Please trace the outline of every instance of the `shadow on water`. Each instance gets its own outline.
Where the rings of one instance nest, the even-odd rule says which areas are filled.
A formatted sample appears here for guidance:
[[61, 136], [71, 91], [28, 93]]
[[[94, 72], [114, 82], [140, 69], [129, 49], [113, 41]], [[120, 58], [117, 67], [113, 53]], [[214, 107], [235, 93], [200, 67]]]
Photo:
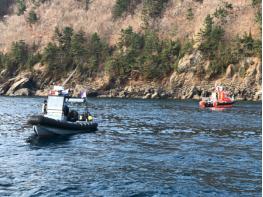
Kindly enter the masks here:
[[42, 147], [50, 146], [58, 144], [67, 144], [70, 139], [72, 135], [64, 135], [66, 136], [58, 135], [53, 135], [49, 137], [42, 138], [35, 134], [33, 134], [27, 138], [26, 141], [28, 143], [33, 146]]

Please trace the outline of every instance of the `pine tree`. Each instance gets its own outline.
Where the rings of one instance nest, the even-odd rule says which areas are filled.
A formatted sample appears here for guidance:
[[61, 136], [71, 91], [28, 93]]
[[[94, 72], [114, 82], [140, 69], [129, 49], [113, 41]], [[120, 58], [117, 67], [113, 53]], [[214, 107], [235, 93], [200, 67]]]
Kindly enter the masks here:
[[71, 48], [70, 52], [72, 57], [73, 57], [74, 64], [77, 66], [79, 66], [83, 65], [86, 59], [87, 51], [85, 47], [86, 42], [87, 42], [84, 36], [84, 33], [82, 32], [78, 32], [80, 33], [76, 33], [72, 36], [71, 43]]
[[224, 32], [223, 28], [214, 24], [213, 19], [210, 15], [208, 15], [205, 20], [204, 28], [203, 28], [199, 34], [201, 45], [200, 43], [199, 50], [200, 50], [207, 56], [211, 58], [214, 58], [216, 54], [217, 48], [218, 50], [219, 45], [223, 40]]

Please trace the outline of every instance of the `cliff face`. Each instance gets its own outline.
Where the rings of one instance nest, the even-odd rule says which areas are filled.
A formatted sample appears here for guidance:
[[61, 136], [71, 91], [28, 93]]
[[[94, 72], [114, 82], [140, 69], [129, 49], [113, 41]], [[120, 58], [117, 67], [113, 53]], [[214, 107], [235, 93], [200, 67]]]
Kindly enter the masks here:
[[[255, 101], [262, 100], [262, 66], [260, 58], [247, 58], [236, 65], [229, 65], [227, 69], [226, 74], [210, 81], [210, 76], [206, 74], [202, 75], [198, 74], [198, 70], [203, 69], [204, 63], [196, 63], [194, 66], [188, 67], [193, 57], [194, 56], [188, 55], [180, 62], [179, 66], [185, 69], [181, 73], [175, 72], [170, 76], [165, 78], [161, 81], [143, 81], [136, 78], [132, 80], [118, 79], [117, 81], [113, 81], [106, 75], [94, 78], [88, 78], [84, 81], [79, 81], [79, 75], [74, 75], [65, 87], [70, 88], [74, 87], [72, 92], [77, 96], [81, 91], [85, 90], [88, 92], [88, 96], [97, 97], [109, 97], [154, 99], [159, 98], [182, 99], [200, 99], [203, 97], [209, 96], [214, 89], [216, 85], [224, 85], [229, 92], [238, 100], [253, 100]], [[32, 95], [47, 96], [50, 87], [47, 85], [49, 82], [49, 78], [42, 72], [43, 68], [36, 64], [35, 68], [35, 72], [24, 72], [11, 79], [6, 80], [6, 82], [0, 85], [0, 94], [15, 96], [23, 95], [24, 96]], [[63, 82], [65, 79], [61, 79]]]
[[[177, 70], [160, 80], [145, 81], [140, 78], [135, 76], [129, 79], [117, 79], [117, 81], [113, 81], [105, 74], [95, 78], [88, 78], [84, 81], [80, 81], [78, 74], [74, 75], [68, 86], [75, 87], [75, 94], [84, 89], [88, 90], [91, 96], [128, 97], [151, 98], [178, 98], [182, 99], [191, 98], [199, 99], [202, 96], [206, 96], [213, 88], [215, 84], [224, 84], [234, 95], [237, 99], [257, 100], [261, 100], [261, 78], [262, 74], [261, 67], [261, 59], [256, 57], [248, 57], [241, 60], [237, 64], [226, 65], [227, 68], [226, 73], [212, 78], [209, 73], [209, 62], [196, 47], [190, 52], [185, 54], [178, 62]], [[137, 6], [133, 14], [127, 14], [118, 19], [113, 20], [112, 11], [115, 1], [101, 0], [93, 0], [86, 6], [85, 1], [79, 0], [50, 0], [37, 6], [30, 1], [26, 1], [26, 10], [24, 14], [19, 16], [16, 14], [17, 6], [10, 7], [10, 13], [4, 16], [3, 21], [0, 22], [0, 51], [5, 52], [9, 51], [12, 42], [24, 39], [26, 43], [39, 45], [41, 51], [53, 38], [55, 27], [61, 27], [69, 26], [78, 31], [82, 31], [89, 34], [96, 32], [102, 37], [106, 39], [112, 45], [116, 44], [120, 35], [120, 30], [132, 26], [134, 30], [138, 32], [143, 31], [144, 23], [142, 13], [143, 7], [142, 3]], [[182, 41], [189, 40], [195, 40], [198, 33], [203, 26], [205, 18], [209, 14], [213, 15], [224, 3], [220, 0], [170, 0], [167, 5], [161, 17], [156, 18], [151, 21], [152, 27], [157, 30], [160, 37], [174, 40], [178, 39]], [[255, 39], [261, 39], [261, 31], [255, 19], [255, 15], [258, 8], [252, 5], [252, 0], [230, 0], [232, 8], [224, 17], [224, 22], [220, 22], [225, 31], [224, 38], [226, 42], [234, 38], [238, 35], [242, 35], [250, 33]], [[53, 80], [48, 78], [45, 65], [36, 64], [31, 72], [26, 72], [18, 73], [17, 77], [5, 79], [5, 82], [0, 85], [0, 94], [15, 95], [30, 95], [28, 94], [45, 95], [47, 92], [47, 85]], [[27, 18], [32, 8], [37, 14], [38, 20], [34, 25], [28, 23]], [[4, 76], [5, 72], [4, 70], [0, 73], [0, 78]], [[60, 79], [61, 82], [66, 79]]]

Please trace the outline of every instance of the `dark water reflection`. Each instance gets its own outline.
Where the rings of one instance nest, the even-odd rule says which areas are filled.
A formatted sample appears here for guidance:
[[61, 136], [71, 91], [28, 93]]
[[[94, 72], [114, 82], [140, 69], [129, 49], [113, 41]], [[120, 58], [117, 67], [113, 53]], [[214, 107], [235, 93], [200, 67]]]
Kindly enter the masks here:
[[199, 109], [196, 102], [188, 101], [152, 100], [90, 99], [89, 103], [91, 110], [99, 122], [99, 131], [92, 134], [85, 134], [41, 140], [32, 137], [33, 130], [26, 124], [27, 116], [39, 113], [43, 98], [18, 98], [0, 97], [0, 196], [261, 196], [261, 103], [242, 102], [237, 104], [235, 108], [220, 112]]

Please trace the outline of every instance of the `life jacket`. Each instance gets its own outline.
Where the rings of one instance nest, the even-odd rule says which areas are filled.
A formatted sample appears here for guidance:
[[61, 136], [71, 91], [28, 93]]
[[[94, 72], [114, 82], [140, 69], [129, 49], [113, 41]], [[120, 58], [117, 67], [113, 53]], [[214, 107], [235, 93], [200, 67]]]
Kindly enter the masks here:
[[224, 91], [219, 91], [218, 94], [218, 100], [222, 100], [221, 101], [225, 99], [225, 95]]
[[93, 118], [90, 114], [88, 117], [88, 121], [92, 121], [93, 119]]

